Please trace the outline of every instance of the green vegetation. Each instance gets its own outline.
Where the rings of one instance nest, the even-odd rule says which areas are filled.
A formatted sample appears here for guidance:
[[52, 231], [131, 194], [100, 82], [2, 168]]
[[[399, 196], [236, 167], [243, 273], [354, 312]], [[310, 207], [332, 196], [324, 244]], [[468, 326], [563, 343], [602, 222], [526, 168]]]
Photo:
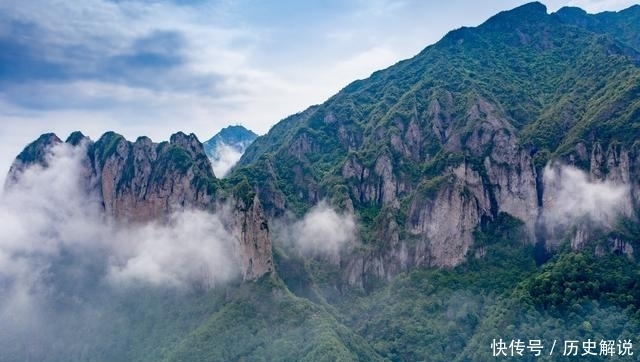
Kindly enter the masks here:
[[[495, 16], [479, 27], [454, 30], [416, 56], [373, 74], [369, 79], [354, 82], [324, 103], [287, 118], [249, 147], [239, 164], [241, 173], [255, 173], [247, 169], [262, 167], [261, 157], [270, 157], [273, 173], [269, 176], [274, 182], [265, 184], [258, 172], [247, 180], [257, 191], [265, 205], [283, 205], [267, 199], [276, 195], [285, 199], [285, 207], [300, 213], [322, 198], [332, 198], [335, 184], [344, 183], [358, 212], [368, 213], [370, 200], [362, 200], [362, 189], [377, 185], [375, 165], [380, 156], [389, 155], [393, 161], [393, 175], [406, 189], [398, 196], [410, 198], [425, 183], [464, 161], [479, 164], [494, 151], [493, 135], [502, 131], [515, 135], [521, 147], [534, 154], [537, 169], [551, 158], [572, 158], [573, 164], [585, 166], [589, 161], [576, 156], [575, 147], [581, 142], [589, 155], [596, 139], [604, 150], [616, 141], [628, 148], [636, 141], [640, 123], [640, 71], [638, 64], [640, 51], [632, 24], [638, 17], [637, 7], [622, 12], [589, 15], [569, 9], [549, 15], [541, 4], [533, 3]], [[354, 158], [368, 173], [368, 178], [350, 177], [343, 181], [343, 170]], [[283, 212], [280, 206], [266, 211], [275, 214]], [[268, 192], [259, 192], [262, 187], [277, 188]]]
[[271, 276], [265, 276], [254, 284], [246, 284], [237, 291], [238, 295], [180, 343], [177, 349], [168, 355], [165, 361], [275, 361], [378, 361], [382, 360], [364, 340], [337, 321], [321, 307], [291, 294], [280, 281]]
[[[177, 144], [160, 143], [150, 177], [159, 183], [171, 174], [194, 172], [193, 185], [220, 200], [231, 195], [249, 205], [257, 194], [267, 214], [274, 217], [289, 213], [299, 216], [323, 198], [345, 208], [353, 206], [363, 239], [353, 254], [342, 254], [338, 260], [300, 254], [274, 238], [275, 272], [254, 282], [234, 283], [211, 290], [196, 285], [180, 290], [145, 287], [117, 289], [100, 284], [101, 265], [91, 265], [91, 273], [80, 273], [65, 259], [58, 270], [47, 270], [56, 295], [47, 295], [50, 326], [61, 326], [58, 333], [43, 325], [41, 350], [28, 350], [15, 341], [34, 336], [0, 335], [0, 362], [38, 359], [49, 361], [435, 361], [495, 361], [490, 344], [495, 340], [542, 340], [545, 354], [538, 359], [529, 353], [517, 361], [566, 361], [561, 349], [548, 356], [553, 341], [628, 340], [640, 345], [640, 228], [637, 216], [623, 219], [605, 231], [596, 231], [578, 252], [564, 245], [552, 251], [525, 230], [524, 223], [498, 208], [495, 191], [508, 186], [489, 183], [487, 162], [510, 166], [500, 153], [504, 143], [513, 141], [528, 158], [538, 177], [548, 161], [560, 158], [586, 169], [592, 150], [628, 150], [631, 158], [640, 156], [640, 46], [638, 34], [640, 6], [616, 13], [589, 15], [572, 8], [548, 15], [537, 2], [494, 17], [479, 27], [457, 29], [414, 57], [351, 84], [323, 104], [282, 120], [265, 136], [257, 138], [227, 180], [215, 180], [204, 158]], [[457, 183], [452, 170], [461, 165], [476, 175], [490, 204], [482, 214], [464, 263], [454, 268], [412, 267], [387, 278], [365, 273], [365, 264], [386, 264], [385, 253], [392, 249], [390, 227], [397, 227], [400, 240], [412, 246], [423, 241], [409, 230], [412, 201], [430, 202], [440, 191], [453, 185], [465, 200], [475, 197], [471, 186]], [[116, 153], [122, 137], [108, 132], [96, 144], [94, 158], [102, 163]], [[127, 187], [135, 171], [132, 156], [124, 160], [119, 187]], [[633, 356], [594, 357], [579, 360], [629, 361], [640, 355], [636, 347]], [[27, 148], [24, 159], [39, 159], [39, 148]], [[395, 192], [392, 202], [384, 202], [385, 185]], [[361, 282], [345, 273], [359, 268], [363, 271]], [[512, 165], [518, 177], [522, 172], [520, 164]]]

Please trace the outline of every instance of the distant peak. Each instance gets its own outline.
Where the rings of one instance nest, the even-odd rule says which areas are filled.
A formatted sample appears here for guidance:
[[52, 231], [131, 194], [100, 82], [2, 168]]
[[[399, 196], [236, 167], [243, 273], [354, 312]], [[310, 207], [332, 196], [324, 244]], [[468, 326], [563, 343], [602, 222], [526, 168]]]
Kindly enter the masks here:
[[224, 128], [210, 139], [203, 143], [204, 149], [211, 162], [215, 174], [219, 176], [224, 176], [229, 170], [236, 163], [247, 148], [257, 137], [257, 134], [240, 125], [232, 125]]
[[89, 138], [79, 131], [73, 131], [68, 137], [65, 142], [73, 146], [77, 146], [78, 145], [84, 140], [89, 140]]
[[222, 129], [214, 138], [217, 137], [224, 139], [232, 138], [232, 139], [236, 138], [240, 139], [251, 138], [256, 138], [257, 134], [241, 125], [231, 125]]
[[241, 125], [229, 125], [221, 130], [221, 131], [228, 130], [242, 130], [252, 132], [248, 130], [248, 129]]

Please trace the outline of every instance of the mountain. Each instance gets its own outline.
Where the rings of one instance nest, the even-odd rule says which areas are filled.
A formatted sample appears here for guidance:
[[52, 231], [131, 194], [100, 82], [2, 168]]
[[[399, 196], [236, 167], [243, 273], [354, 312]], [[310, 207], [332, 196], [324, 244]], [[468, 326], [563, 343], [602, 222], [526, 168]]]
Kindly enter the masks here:
[[228, 172], [240, 158], [250, 144], [256, 139], [258, 135], [240, 125], [235, 125], [224, 128], [217, 134], [203, 144], [204, 149], [212, 164], [214, 172], [217, 176], [221, 177], [225, 176]]
[[[153, 143], [148, 137], [140, 137], [134, 142], [127, 141], [124, 137], [113, 132], [106, 133], [95, 143], [80, 132], [73, 132], [64, 143], [81, 149], [82, 155], [80, 174], [83, 188], [76, 191], [89, 197], [96, 197], [107, 218], [121, 221], [142, 223], [166, 217], [174, 212], [186, 209], [216, 210], [223, 201], [232, 204], [233, 211], [227, 226], [237, 239], [243, 260], [243, 279], [255, 279], [272, 270], [271, 247], [268, 232], [263, 226], [266, 221], [259, 200], [244, 193], [240, 196], [225, 191], [213, 174], [211, 166], [202, 145], [194, 134], [187, 135], [180, 132], [172, 135], [169, 142]], [[28, 146], [18, 155], [9, 172], [6, 189], [11, 190], [14, 185], [19, 184], [28, 165], [47, 165], [49, 153], [53, 147], [63, 143], [55, 134], [45, 134]]]
[[[48, 133], [26, 147], [11, 167], [0, 213], [12, 236], [0, 240], [0, 296], [0, 339], [0, 361], [38, 360], [47, 361], [238, 361], [242, 360], [375, 361], [492, 361], [504, 355], [528, 361], [566, 359], [567, 342], [575, 341], [584, 360], [634, 360], [633, 343], [640, 339], [640, 294], [638, 254], [640, 237], [640, 61], [639, 7], [594, 15], [570, 7], [551, 14], [537, 1], [497, 14], [478, 27], [457, 29], [413, 57], [347, 86], [327, 101], [284, 119], [252, 143], [225, 179], [216, 178], [204, 148], [195, 136], [177, 133], [167, 142], [155, 143], [143, 136], [133, 143], [110, 131], [95, 142], [76, 132], [64, 142]], [[541, 357], [532, 350], [537, 341]]]
[[464, 262], [469, 254], [482, 253], [474, 239], [475, 230], [505, 213], [523, 222], [528, 243], [538, 244], [539, 249], [555, 249], [566, 235], [578, 250], [593, 231], [581, 224], [574, 233], [540, 222], [557, 211], [558, 185], [544, 177], [547, 163], [571, 165], [587, 173], [589, 182], [622, 183], [632, 191], [620, 202], [620, 213], [633, 219], [640, 200], [638, 144], [640, 55], [635, 28], [626, 25], [638, 19], [638, 6], [620, 12], [591, 15], [570, 7], [549, 15], [541, 3], [532, 3], [496, 15], [478, 27], [456, 29], [415, 57], [373, 74], [369, 79], [354, 82], [322, 104], [285, 119], [249, 146], [231, 177], [245, 178], [254, 186], [269, 215], [278, 216], [291, 209], [301, 213], [324, 198], [358, 215], [365, 248], [347, 264], [339, 266], [345, 280], [363, 287], [370, 278], [386, 280], [415, 267], [428, 266], [453, 267]]

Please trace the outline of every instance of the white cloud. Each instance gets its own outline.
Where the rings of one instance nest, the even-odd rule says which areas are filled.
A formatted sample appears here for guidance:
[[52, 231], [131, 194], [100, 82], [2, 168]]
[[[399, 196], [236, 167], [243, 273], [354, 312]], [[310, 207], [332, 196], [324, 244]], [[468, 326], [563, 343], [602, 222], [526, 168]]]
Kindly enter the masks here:
[[214, 160], [211, 160], [212, 167], [215, 175], [219, 178], [225, 177], [227, 173], [238, 161], [242, 157], [242, 152], [239, 152], [235, 147], [228, 145], [224, 143], [219, 143], [217, 146], [218, 159]]
[[568, 226], [579, 221], [589, 220], [593, 224], [601, 226], [612, 224], [621, 213], [628, 213], [630, 205], [628, 185], [621, 185], [606, 181], [595, 181], [589, 180], [588, 175], [582, 171], [571, 166], [557, 165], [550, 165], [545, 168], [543, 176], [544, 184], [544, 219], [547, 225], [554, 227], [559, 226]]
[[67, 144], [53, 146], [48, 157], [49, 167], [33, 166], [27, 168], [18, 179], [4, 194], [0, 202], [0, 280], [12, 280], [18, 284], [37, 284], [50, 267], [54, 266], [58, 257], [65, 253], [73, 255], [72, 262], [82, 267], [83, 256], [97, 256], [97, 263], [105, 265], [105, 275], [97, 276], [116, 285], [142, 282], [167, 287], [181, 287], [196, 283], [204, 283], [210, 286], [219, 285], [239, 276], [239, 264], [233, 252], [234, 239], [226, 230], [217, 216], [203, 211], [186, 211], [173, 214], [166, 223], [130, 224], [106, 219], [102, 212], [99, 199], [82, 191], [87, 188], [81, 184], [85, 146], [73, 147]]
[[226, 230], [220, 219], [216, 216], [203, 211], [184, 211], [172, 215], [168, 223], [151, 223], [146, 225], [129, 227], [115, 232], [115, 241], [119, 245], [115, 248], [107, 278], [117, 284], [141, 281], [161, 286], [183, 286], [194, 281], [203, 283], [210, 287], [223, 283], [239, 275], [239, 270], [233, 254], [233, 238]]
[[290, 224], [286, 223], [277, 228], [280, 237], [284, 239], [285, 245], [293, 247], [305, 255], [322, 256], [337, 256], [342, 249], [357, 242], [357, 226], [353, 215], [346, 212], [338, 213], [324, 202], [321, 202], [315, 206], [300, 220]]

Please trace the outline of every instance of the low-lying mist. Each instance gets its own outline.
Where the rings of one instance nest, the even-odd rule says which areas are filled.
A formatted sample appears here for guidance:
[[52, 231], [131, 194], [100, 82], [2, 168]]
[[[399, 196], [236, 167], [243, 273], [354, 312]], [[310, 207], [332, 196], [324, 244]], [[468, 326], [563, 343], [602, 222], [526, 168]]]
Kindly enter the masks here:
[[336, 211], [323, 200], [313, 207], [299, 220], [278, 220], [274, 222], [275, 238], [286, 247], [295, 250], [304, 256], [324, 256], [335, 257], [344, 249], [357, 242], [357, 226], [354, 216], [350, 213], [345, 211], [341, 212]]
[[[33, 338], [33, 333], [47, 335], [45, 326], [53, 317], [51, 308], [62, 308], [91, 324], [93, 319], [81, 317], [85, 313], [103, 316], [103, 311], [88, 313], [93, 307], [86, 304], [94, 293], [117, 293], [128, 288], [153, 288], [185, 290], [214, 288], [240, 277], [239, 263], [234, 251], [234, 238], [224, 227], [218, 215], [196, 210], [187, 210], [171, 214], [166, 221], [134, 224], [113, 220], [104, 215], [99, 196], [86, 192], [85, 147], [59, 143], [51, 148], [47, 157], [47, 167], [32, 165], [21, 171], [16, 181], [7, 187], [0, 199], [0, 332], [0, 337], [22, 330], [28, 338]], [[48, 337], [53, 337], [57, 331], [51, 331]], [[63, 315], [63, 311], [57, 310], [56, 314]]]
[[545, 167], [543, 176], [545, 200], [544, 221], [549, 227], [559, 227], [571, 225], [579, 221], [587, 221], [596, 226], [611, 226], [620, 215], [629, 215], [631, 211], [631, 205], [629, 185], [621, 184], [609, 181], [590, 180], [588, 174], [576, 168], [566, 165], [552, 164]]
[[242, 155], [242, 151], [238, 151], [237, 147], [220, 142], [217, 147], [217, 159], [212, 159], [211, 162], [212, 168], [216, 177], [221, 178], [225, 177], [230, 170], [240, 159]]

